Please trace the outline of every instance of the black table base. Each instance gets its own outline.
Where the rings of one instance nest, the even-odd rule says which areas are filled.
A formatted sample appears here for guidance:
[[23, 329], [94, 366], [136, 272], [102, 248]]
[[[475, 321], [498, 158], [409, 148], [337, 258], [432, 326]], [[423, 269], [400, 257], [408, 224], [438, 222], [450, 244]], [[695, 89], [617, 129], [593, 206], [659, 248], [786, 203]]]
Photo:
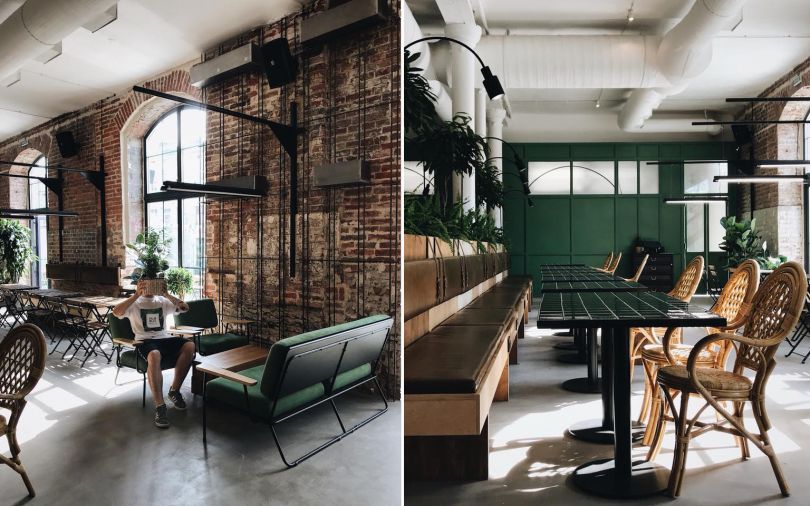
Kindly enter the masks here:
[[625, 473], [617, 472], [615, 459], [601, 459], [580, 466], [574, 471], [573, 481], [576, 486], [589, 493], [603, 497], [625, 499], [643, 497], [660, 493], [666, 490], [670, 472], [669, 468], [650, 462], [641, 460], [633, 462], [629, 476]]
[[[594, 419], [576, 423], [572, 425], [566, 430], [566, 434], [571, 437], [583, 441], [599, 444], [614, 444], [614, 433], [612, 425], [606, 425], [605, 420]], [[646, 425], [633, 422], [632, 427], [631, 438], [634, 443], [641, 441], [645, 433]]]
[[553, 345], [553, 348], [558, 350], [567, 351], [575, 351], [579, 348], [576, 343], [572, 342], [560, 342], [562, 343], [557, 343]]
[[595, 383], [585, 376], [581, 378], [577, 378], [564, 381], [561, 385], [563, 389], [571, 392], [597, 394], [602, 392], [602, 382], [598, 378]]

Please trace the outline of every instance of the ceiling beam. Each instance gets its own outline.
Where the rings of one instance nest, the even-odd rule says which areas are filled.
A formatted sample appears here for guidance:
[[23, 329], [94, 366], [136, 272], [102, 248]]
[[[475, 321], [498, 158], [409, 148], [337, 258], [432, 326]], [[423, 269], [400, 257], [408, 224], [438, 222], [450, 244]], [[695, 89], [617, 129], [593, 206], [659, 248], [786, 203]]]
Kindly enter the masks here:
[[445, 24], [465, 24], [476, 25], [475, 15], [469, 0], [436, 0], [437, 7], [438, 6]]

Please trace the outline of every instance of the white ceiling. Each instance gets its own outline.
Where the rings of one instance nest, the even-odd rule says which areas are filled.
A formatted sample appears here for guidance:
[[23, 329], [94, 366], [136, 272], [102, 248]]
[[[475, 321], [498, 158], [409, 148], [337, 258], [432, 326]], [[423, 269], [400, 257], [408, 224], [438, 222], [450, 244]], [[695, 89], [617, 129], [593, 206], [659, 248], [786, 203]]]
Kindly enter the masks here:
[[62, 55], [45, 64], [30, 60], [21, 70], [21, 80], [9, 87], [0, 86], [0, 140], [22, 132], [61, 114], [81, 108], [110, 95], [123, 92], [133, 85], [182, 64], [197, 60], [202, 52], [229, 38], [252, 28], [278, 19], [300, 8], [308, 0], [244, 0], [225, 2], [221, 0], [118, 0], [118, 19], [95, 33], [80, 28], [63, 40]]
[[[658, 112], [733, 113], [738, 109], [724, 102], [725, 97], [758, 95], [779, 78], [810, 56], [810, 0], [748, 0], [743, 10], [742, 22], [732, 31], [725, 31], [715, 39], [713, 58], [709, 68], [692, 82], [684, 92], [666, 99]], [[663, 34], [687, 12], [695, 0], [469, 0], [480, 26], [486, 24], [491, 34]], [[507, 89], [514, 115], [504, 134], [512, 140], [653, 140], [653, 134], [626, 134], [617, 128], [615, 116], [629, 90], [604, 89], [521, 90]], [[406, 0], [425, 34], [439, 34], [443, 29], [443, 22], [435, 0]], [[628, 24], [627, 13], [632, 3], [635, 20]], [[684, 134], [677, 138], [705, 138], [704, 134]], [[602, 107], [594, 108], [598, 98]]]

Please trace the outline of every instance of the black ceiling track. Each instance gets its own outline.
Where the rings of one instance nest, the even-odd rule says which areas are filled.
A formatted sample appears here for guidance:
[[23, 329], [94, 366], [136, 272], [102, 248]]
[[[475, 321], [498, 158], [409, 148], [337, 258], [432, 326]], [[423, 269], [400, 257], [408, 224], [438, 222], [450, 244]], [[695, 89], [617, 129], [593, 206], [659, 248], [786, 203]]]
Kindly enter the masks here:
[[784, 101], [789, 102], [799, 102], [810, 101], [810, 97], [737, 97], [733, 98], [726, 98], [725, 101], [729, 103], [739, 103], [762, 102], [780, 102]]

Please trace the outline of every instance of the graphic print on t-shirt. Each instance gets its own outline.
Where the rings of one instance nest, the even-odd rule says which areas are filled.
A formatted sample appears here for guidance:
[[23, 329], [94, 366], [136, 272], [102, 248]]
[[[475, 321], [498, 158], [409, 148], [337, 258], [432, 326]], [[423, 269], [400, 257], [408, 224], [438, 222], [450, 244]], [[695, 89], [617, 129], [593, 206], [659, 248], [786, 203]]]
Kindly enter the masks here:
[[162, 308], [156, 308], [152, 309], [140, 309], [140, 314], [144, 330], [149, 331], [159, 331], [163, 329], [164, 323], [164, 317]]

